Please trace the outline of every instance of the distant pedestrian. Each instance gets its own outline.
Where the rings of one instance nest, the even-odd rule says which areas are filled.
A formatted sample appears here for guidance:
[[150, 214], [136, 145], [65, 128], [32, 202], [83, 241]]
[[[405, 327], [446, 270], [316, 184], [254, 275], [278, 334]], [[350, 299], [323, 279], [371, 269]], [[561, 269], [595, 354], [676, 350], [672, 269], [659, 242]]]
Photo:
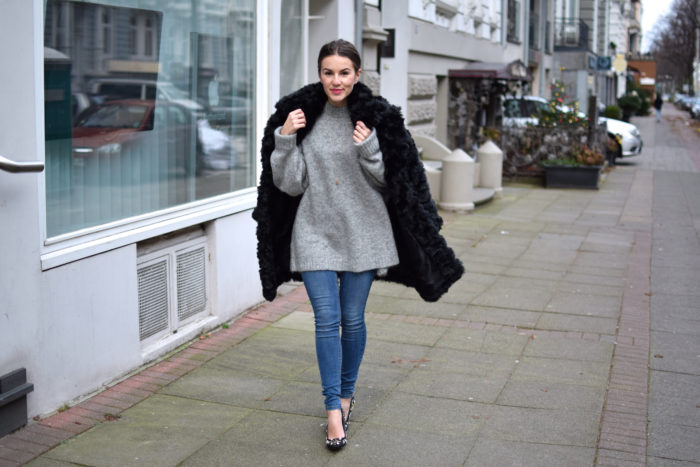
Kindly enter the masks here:
[[660, 122], [661, 116], [661, 111], [663, 104], [663, 100], [660, 94], [657, 93], [653, 105], [655, 109], [656, 113], [656, 119], [657, 123]]
[[266, 299], [273, 300], [279, 285], [293, 278], [303, 280], [314, 311], [316, 351], [328, 420], [325, 445], [332, 450], [342, 449], [346, 444], [347, 425], [354, 405], [355, 385], [366, 343], [365, 308], [371, 285], [376, 277], [414, 287], [426, 301], [436, 301], [464, 273], [464, 268], [439, 233], [442, 223], [430, 194], [423, 168], [414, 143], [404, 125], [400, 110], [359, 82], [362, 71], [360, 55], [352, 43], [337, 39], [321, 47], [317, 63], [320, 82], [308, 85], [280, 100], [265, 129], [262, 147], [262, 171], [254, 217], [257, 222], [258, 254], [263, 292]]

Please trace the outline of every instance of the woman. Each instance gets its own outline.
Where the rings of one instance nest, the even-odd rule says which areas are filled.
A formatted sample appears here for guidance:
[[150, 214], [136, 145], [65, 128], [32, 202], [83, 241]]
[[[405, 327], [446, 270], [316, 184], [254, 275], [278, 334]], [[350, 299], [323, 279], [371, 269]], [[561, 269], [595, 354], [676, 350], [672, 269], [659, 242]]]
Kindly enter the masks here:
[[258, 223], [257, 231], [261, 281], [265, 298], [273, 300], [279, 285], [292, 278], [303, 280], [314, 311], [316, 334], [316, 349], [328, 420], [326, 446], [337, 451], [345, 446], [347, 425], [354, 403], [354, 388], [366, 341], [364, 309], [372, 282], [377, 277], [414, 287], [426, 301], [436, 301], [465, 270], [439, 233], [442, 222], [432, 201], [422, 165], [413, 142], [405, 128], [399, 109], [371, 93], [359, 80], [362, 72], [359, 53], [349, 41], [337, 40], [324, 45], [319, 52], [318, 63], [319, 82], [305, 87], [280, 100], [266, 127], [262, 151], [262, 170], [257, 207], [253, 214]]

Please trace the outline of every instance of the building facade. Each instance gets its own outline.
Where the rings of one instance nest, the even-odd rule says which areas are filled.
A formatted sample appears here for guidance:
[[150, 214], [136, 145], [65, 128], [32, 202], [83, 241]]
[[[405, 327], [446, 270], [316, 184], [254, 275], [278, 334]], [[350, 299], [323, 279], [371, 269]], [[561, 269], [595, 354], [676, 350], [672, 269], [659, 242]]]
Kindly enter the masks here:
[[[410, 131], [433, 135], [446, 143], [449, 124], [449, 72], [478, 62], [523, 63], [532, 78], [526, 91], [546, 96], [553, 73], [551, 0], [411, 0], [391, 2], [372, 0], [5, 0], [0, 18], [0, 153], [18, 173], [0, 171], [0, 276], [0, 375], [24, 367], [35, 391], [29, 395], [29, 416], [45, 414], [103, 387], [262, 301], [256, 254], [255, 224], [250, 214], [256, 203], [260, 143], [265, 123], [279, 97], [317, 79], [316, 54], [321, 44], [339, 37], [358, 44], [364, 57], [364, 82], [403, 110]], [[44, 164], [43, 173], [21, 172], [28, 161]]]
[[587, 112], [588, 97], [595, 94], [601, 104], [613, 104], [625, 91], [625, 82], [627, 74], [625, 61], [629, 53], [639, 49], [641, 6], [639, 0], [555, 0], [555, 66], [557, 70], [556, 78], [564, 83], [566, 92], [570, 99], [578, 101], [583, 111]]

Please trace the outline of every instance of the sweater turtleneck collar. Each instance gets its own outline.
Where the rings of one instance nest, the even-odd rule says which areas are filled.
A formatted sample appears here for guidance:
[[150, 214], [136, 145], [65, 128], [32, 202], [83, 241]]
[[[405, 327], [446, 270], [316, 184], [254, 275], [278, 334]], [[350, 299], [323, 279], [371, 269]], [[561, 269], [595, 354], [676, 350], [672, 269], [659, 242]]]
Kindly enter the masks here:
[[326, 102], [324, 110], [324, 113], [331, 117], [341, 117], [349, 115], [349, 110], [347, 105], [341, 106], [333, 106], [330, 102]]

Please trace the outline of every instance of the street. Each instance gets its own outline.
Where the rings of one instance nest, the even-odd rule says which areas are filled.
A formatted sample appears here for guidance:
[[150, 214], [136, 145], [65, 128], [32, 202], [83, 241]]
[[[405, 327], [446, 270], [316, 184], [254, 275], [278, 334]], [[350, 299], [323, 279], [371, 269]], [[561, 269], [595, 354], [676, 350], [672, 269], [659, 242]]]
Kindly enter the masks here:
[[368, 343], [356, 393], [357, 405], [350, 425], [347, 448], [335, 454], [324, 449], [324, 412], [314, 350], [313, 317], [303, 286], [290, 283], [274, 302], [263, 304], [237, 320], [76, 405], [0, 440], [0, 466], [26, 464], [36, 466], [100, 465], [247, 465], [606, 466], [680, 466], [700, 464], [700, 138], [687, 117], [667, 102], [660, 124], [653, 116], [633, 118], [645, 141], [642, 155], [622, 160], [608, 172], [599, 190], [550, 189], [519, 183], [506, 183], [502, 195], [469, 214], [444, 213], [446, 238], [468, 271], [438, 303], [425, 304], [411, 288], [376, 281], [367, 307]]

